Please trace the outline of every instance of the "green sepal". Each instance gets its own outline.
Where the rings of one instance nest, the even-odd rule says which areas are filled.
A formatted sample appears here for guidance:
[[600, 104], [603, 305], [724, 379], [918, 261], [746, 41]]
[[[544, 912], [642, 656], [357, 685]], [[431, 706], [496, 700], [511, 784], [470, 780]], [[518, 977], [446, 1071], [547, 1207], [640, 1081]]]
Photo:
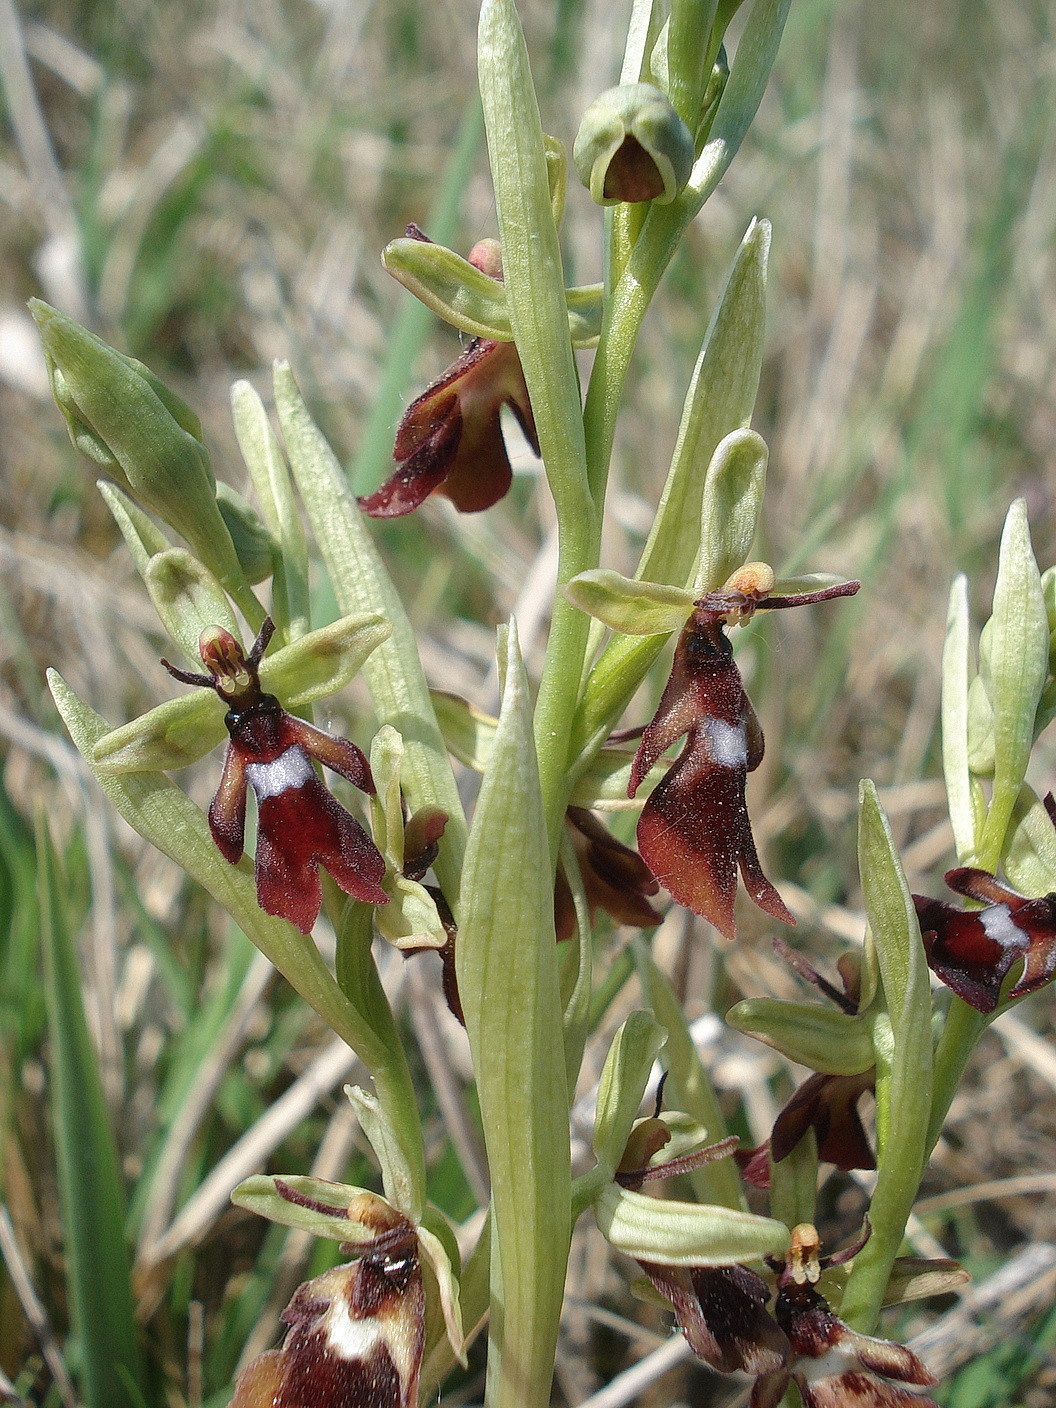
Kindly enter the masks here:
[[1011, 833], [1002, 863], [1005, 875], [1012, 886], [1027, 896], [1040, 896], [1056, 891], [1056, 829], [1044, 805], [1032, 788], [1024, 784], [1013, 812]]
[[436, 1278], [438, 1298], [448, 1340], [455, 1357], [464, 1368], [467, 1364], [466, 1344], [460, 1300], [460, 1261], [457, 1243], [447, 1221], [438, 1210], [430, 1206], [425, 1209], [417, 1230], [419, 1251]]
[[414, 1224], [419, 1224], [425, 1206], [424, 1167], [407, 1157], [398, 1133], [377, 1097], [359, 1086], [345, 1085], [344, 1092], [352, 1105], [364, 1133], [378, 1159], [381, 1170], [386, 1200]]
[[153, 605], [167, 632], [196, 670], [201, 671], [202, 663], [199, 651], [199, 639], [203, 631], [212, 626], [220, 626], [238, 638], [239, 628], [225, 592], [213, 574], [186, 549], [170, 548], [151, 557], [142, 574]]
[[756, 529], [766, 462], [765, 446], [758, 436], [732, 443], [736, 453], [712, 460], [725, 437], [749, 426], [758, 387], [765, 331], [765, 293], [771, 230], [766, 220], [752, 220], [733, 261], [705, 336], [686, 396], [671, 465], [650, 535], [635, 574], [636, 578], [685, 585], [691, 578], [700, 552], [701, 564], [698, 576], [707, 591], [716, 588], [747, 558]]
[[855, 1075], [867, 1070], [875, 1063], [869, 1025], [864, 1018], [817, 1005], [766, 998], [750, 998], [735, 1004], [726, 1014], [725, 1021], [736, 1030], [754, 1037], [792, 1060], [817, 1072], [836, 1075]]
[[256, 585], [272, 576], [279, 553], [279, 545], [254, 507], [228, 483], [222, 481], [217, 484], [216, 497], [218, 508], [231, 536], [239, 562], [250, 584]]
[[341, 1213], [328, 1214], [285, 1199], [275, 1186], [277, 1181], [287, 1185], [298, 1194], [330, 1207], [347, 1210], [354, 1200], [363, 1199], [384, 1205], [385, 1199], [367, 1189], [302, 1175], [277, 1176], [258, 1174], [243, 1180], [231, 1193], [232, 1203], [278, 1224], [308, 1232], [313, 1236], [366, 1248], [376, 1240], [378, 1231]]
[[96, 486], [107, 505], [128, 547], [137, 569], [143, 577], [149, 559], [173, 546], [149, 516], [119, 486], [108, 480], [98, 480]]
[[638, 1260], [671, 1266], [722, 1266], [782, 1253], [789, 1245], [789, 1229], [781, 1222], [734, 1209], [713, 1205], [658, 1199], [609, 1183], [600, 1190], [593, 1202], [594, 1216], [600, 1231], [614, 1248]]
[[405, 859], [404, 828], [400, 774], [404, 752], [402, 736], [390, 725], [384, 725], [371, 743], [370, 762], [376, 791], [370, 802], [374, 839], [386, 862], [386, 871], [382, 884], [391, 901], [375, 910], [374, 923], [380, 935], [397, 948], [443, 947], [448, 939], [434, 901], [424, 886], [402, 874]]
[[[169, 701], [101, 737], [93, 748], [92, 763], [107, 774], [170, 770], [189, 765], [216, 747], [227, 736], [224, 724], [225, 706], [214, 691], [202, 688]], [[261, 687], [277, 696], [285, 707], [295, 711], [338, 691], [358, 673], [369, 654], [390, 636], [389, 623], [375, 613], [360, 613], [339, 620], [302, 637], [264, 659], [260, 668]]]
[[693, 610], [694, 594], [678, 587], [627, 578], [610, 569], [592, 569], [572, 578], [564, 588], [565, 595], [572, 604], [615, 631], [632, 636], [666, 634], [682, 628]]
[[[971, 1275], [955, 1260], [943, 1258], [928, 1259], [905, 1256], [896, 1258], [883, 1297], [883, 1307], [893, 1306], [949, 1293], [970, 1283]], [[824, 1268], [817, 1289], [837, 1312], [840, 1308], [846, 1284], [854, 1264], [853, 1260], [840, 1266]]]
[[[382, 255], [383, 265], [399, 282], [442, 319], [472, 336], [497, 341], [512, 341], [513, 337], [504, 285], [444, 246], [409, 238], [398, 238], [387, 245]], [[602, 284], [565, 289], [569, 334], [575, 347], [585, 348], [595, 347], [600, 333], [602, 312]], [[551, 158], [548, 162], [548, 172], [554, 166]]]
[[990, 692], [994, 708], [994, 778], [991, 801], [979, 847], [979, 862], [984, 869], [995, 870], [1002, 852], [1013, 809], [1023, 783], [1033, 741], [1036, 712], [1048, 672], [1049, 628], [1040, 576], [1031, 545], [1025, 500], [1018, 499], [1010, 507], [1002, 534], [987, 653]]
[[203, 688], [167, 701], [135, 719], [104, 734], [94, 745], [91, 762], [108, 775], [170, 771], [191, 765], [229, 737], [224, 723], [225, 707], [214, 691]]
[[233, 420], [240, 449], [254, 485], [266, 526], [278, 544], [279, 553], [272, 589], [272, 614], [285, 639], [294, 639], [306, 633], [310, 627], [307, 542], [288, 467], [260, 396], [248, 382], [238, 381], [232, 387], [231, 396]]
[[967, 578], [962, 574], [955, 578], [950, 591], [942, 665], [941, 715], [943, 767], [950, 820], [954, 835], [955, 849], [960, 864], [967, 864], [975, 855], [975, 821], [971, 795], [971, 768], [969, 744], [969, 692], [974, 670], [971, 648]]
[[593, 1138], [593, 1154], [610, 1181], [619, 1165], [641, 1104], [652, 1067], [667, 1038], [665, 1030], [646, 1011], [635, 1011], [630, 1014], [615, 1034], [605, 1061], [599, 1084]]

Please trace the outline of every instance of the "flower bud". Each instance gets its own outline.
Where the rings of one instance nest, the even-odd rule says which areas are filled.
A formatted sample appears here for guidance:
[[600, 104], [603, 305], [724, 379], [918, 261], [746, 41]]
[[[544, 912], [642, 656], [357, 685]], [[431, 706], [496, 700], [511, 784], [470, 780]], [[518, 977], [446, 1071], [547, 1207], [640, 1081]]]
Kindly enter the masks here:
[[654, 200], [661, 204], [670, 203], [687, 183], [695, 160], [693, 136], [666, 96], [651, 84], [623, 84], [605, 91], [586, 109], [573, 149], [573, 158], [583, 183], [588, 186], [595, 202], [603, 205]]
[[30, 306], [41, 336], [53, 392], [67, 423], [74, 445], [186, 539], [196, 554], [228, 590], [238, 593], [244, 586], [244, 578], [216, 500], [216, 485], [196, 415], [141, 363], [117, 352], [86, 329], [37, 299]]
[[255, 509], [231, 486], [221, 481], [216, 485], [216, 499], [220, 514], [231, 535], [236, 555], [250, 585], [261, 583], [272, 575], [279, 552], [278, 544]]

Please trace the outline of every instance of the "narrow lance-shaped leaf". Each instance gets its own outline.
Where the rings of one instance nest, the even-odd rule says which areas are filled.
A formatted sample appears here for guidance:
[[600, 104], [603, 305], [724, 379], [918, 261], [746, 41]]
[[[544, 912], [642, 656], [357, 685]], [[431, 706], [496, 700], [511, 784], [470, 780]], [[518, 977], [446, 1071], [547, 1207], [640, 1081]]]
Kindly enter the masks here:
[[131, 1408], [143, 1399], [144, 1389], [124, 1227], [125, 1208], [117, 1151], [83, 1007], [81, 981], [66, 916], [67, 892], [44, 820], [38, 826], [41, 928], [51, 1061], [50, 1072], [68, 1288], [75, 1328], [80, 1342], [84, 1395], [87, 1408]]
[[[766, 220], [752, 220], [735, 257], [703, 341], [686, 396], [671, 466], [654, 523], [635, 576], [642, 579], [684, 586], [692, 573], [698, 550], [706, 479], [718, 480], [721, 470], [709, 475], [709, 464], [721, 440], [732, 432], [749, 425], [758, 387], [765, 330], [765, 293], [771, 230]], [[704, 588], [716, 588], [746, 558], [756, 528], [753, 521], [748, 532], [739, 522], [758, 513], [758, 495], [752, 494], [749, 513], [738, 509], [737, 532], [745, 551]], [[712, 492], [739, 503], [739, 497], [716, 484]], [[717, 515], [708, 513], [708, 531], [718, 528]], [[716, 554], [717, 544], [704, 545], [705, 552]]]
[[307, 544], [287, 465], [260, 396], [248, 382], [238, 381], [231, 387], [232, 409], [236, 433], [241, 451], [253, 481], [266, 523], [279, 545], [280, 553], [272, 593], [272, 612], [284, 640], [295, 640], [310, 629]]
[[962, 865], [971, 863], [976, 848], [968, 753], [968, 695], [971, 670], [970, 622], [966, 578], [960, 574], [951, 586], [942, 664], [942, 702], [941, 707], [943, 764], [948, 806], [958, 860]]
[[514, 629], [511, 625], [503, 650], [505, 673], [502, 707], [490, 766], [482, 784], [466, 856], [456, 961], [459, 987], [472, 1054], [492, 1182], [493, 1250], [488, 1403], [511, 1408], [537, 1408], [548, 1403], [569, 1236], [570, 1170], [566, 1090], [549, 850], [533, 737], [527, 683]]
[[878, 1110], [878, 1178], [870, 1209], [872, 1233], [865, 1247], [857, 1254], [841, 1312], [847, 1322], [863, 1333], [871, 1333], [881, 1308], [886, 1285], [914, 1201], [927, 1152], [926, 1141], [931, 1109], [932, 1073], [931, 1002], [927, 963], [912, 898], [891, 836], [890, 827], [871, 782], [864, 780], [860, 787], [859, 864], [865, 905], [879, 964], [886, 1015], [873, 1009], [879, 1035], [889, 1023], [890, 1040], [876, 1043], [876, 1090]]
[[990, 629], [989, 668], [994, 711], [994, 738], [995, 752], [993, 792], [978, 853], [979, 866], [992, 872], [997, 870], [1012, 812], [1023, 782], [1033, 740], [1035, 715], [1047, 675], [1049, 631], [1040, 577], [1031, 545], [1025, 502], [1020, 498], [1009, 509], [1002, 538]]
[[345, 612], [377, 611], [392, 624], [392, 637], [372, 655], [363, 668], [380, 722], [398, 727], [405, 740], [404, 788], [412, 811], [436, 805], [449, 816], [435, 867], [445, 898], [457, 917], [459, 888], [466, 833], [464, 814], [445, 745], [436, 722], [418, 653], [413, 627], [380, 557], [333, 452], [311, 418], [287, 364], [278, 364], [275, 369], [276, 404], [291, 465], [340, 608]]

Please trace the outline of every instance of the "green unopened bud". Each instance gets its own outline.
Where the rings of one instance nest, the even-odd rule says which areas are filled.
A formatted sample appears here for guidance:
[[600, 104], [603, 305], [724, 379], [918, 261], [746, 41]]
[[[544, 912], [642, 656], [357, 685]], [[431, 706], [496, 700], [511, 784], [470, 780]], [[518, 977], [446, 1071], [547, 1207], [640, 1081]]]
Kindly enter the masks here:
[[386, 871], [382, 883], [391, 900], [384, 908], [384, 918], [378, 912], [375, 923], [381, 936], [398, 948], [444, 947], [447, 935], [433, 899], [423, 885], [405, 875], [405, 835], [400, 784], [400, 772], [404, 751], [402, 738], [395, 728], [385, 724], [373, 740], [370, 757], [376, 792], [371, 801], [372, 824], [375, 842], [385, 859]]
[[582, 180], [596, 203], [604, 205], [654, 200], [661, 204], [671, 203], [688, 181], [695, 157], [693, 136], [666, 96], [648, 83], [618, 85], [599, 96], [587, 109], [574, 145], [573, 158]]
[[215, 479], [202, 441], [200, 423], [192, 411], [152, 373], [135, 359], [122, 355], [80, 325], [38, 300], [32, 300], [30, 306], [40, 332], [53, 391], [76, 447], [120, 482], [135, 498], [181, 534], [227, 589], [238, 593], [240, 607], [248, 591], [228, 532], [217, 505]]
[[222, 518], [230, 533], [238, 560], [249, 583], [254, 585], [272, 576], [279, 550], [277, 542], [255, 509], [231, 486], [221, 481], [216, 486], [216, 500]]

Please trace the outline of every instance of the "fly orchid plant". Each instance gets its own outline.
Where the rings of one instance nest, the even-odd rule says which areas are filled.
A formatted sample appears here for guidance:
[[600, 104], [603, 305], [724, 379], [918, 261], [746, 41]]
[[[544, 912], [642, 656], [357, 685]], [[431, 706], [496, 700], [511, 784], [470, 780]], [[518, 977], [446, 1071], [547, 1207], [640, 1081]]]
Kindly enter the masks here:
[[[762, 513], [768, 447], [750, 427], [762, 356], [769, 226], [754, 219], [735, 254], [692, 372], [668, 479], [633, 577], [600, 564], [606, 485], [622, 390], [647, 306], [684, 235], [732, 161], [760, 102], [781, 36], [788, 0], [750, 0], [729, 59], [725, 32], [737, 0], [635, 0], [620, 83], [590, 106], [574, 144], [576, 168], [605, 215], [603, 284], [565, 287], [559, 236], [567, 177], [564, 146], [544, 133], [513, 0], [484, 0], [478, 68], [500, 236], [462, 257], [411, 229], [383, 252], [386, 269], [473, 341], [410, 406], [398, 429], [390, 478], [358, 502], [285, 363], [273, 375], [277, 437], [260, 396], [244, 381], [233, 389], [234, 418], [257, 506], [216, 483], [195, 414], [148, 370], [46, 305], [34, 303], [54, 391], [75, 444], [110, 477], [100, 485], [164, 628], [186, 663], [161, 665], [191, 690], [116, 728], [52, 674], [53, 697], [79, 750], [119, 814], [209, 892], [365, 1066], [372, 1088], [347, 1091], [381, 1167], [385, 1195], [292, 1174], [253, 1177], [233, 1192], [242, 1208], [341, 1243], [351, 1261], [301, 1286], [286, 1310], [287, 1340], [246, 1367], [234, 1391], [237, 1408], [408, 1408], [433, 1393], [486, 1325], [488, 1408], [546, 1408], [550, 1394], [571, 1228], [588, 1213], [614, 1248], [638, 1263], [699, 1357], [716, 1369], [754, 1374], [753, 1405], [778, 1405], [794, 1382], [807, 1405], [901, 1405], [933, 1377], [909, 1349], [872, 1337], [882, 1306], [949, 1288], [964, 1277], [953, 1263], [916, 1264], [899, 1255], [917, 1188], [967, 1060], [986, 1024], [1056, 972], [1056, 828], [1025, 779], [1032, 743], [1055, 712], [1056, 576], [1037, 572], [1022, 502], [1008, 513], [992, 612], [973, 661], [965, 582], [954, 585], [944, 661], [943, 752], [958, 865], [946, 879], [967, 906], [911, 895], [874, 784], [860, 785], [858, 854], [867, 925], [862, 948], [841, 960], [842, 990], [822, 979], [781, 936], [781, 953], [830, 1003], [745, 999], [727, 1020], [813, 1072], [781, 1113], [768, 1143], [739, 1157], [677, 1001], [642, 937], [631, 948], [645, 1003], [614, 1034], [598, 1087], [591, 1164], [573, 1167], [569, 1117], [599, 992], [614, 981], [592, 931], [597, 910], [649, 932], [671, 899], [736, 943], [738, 878], [780, 936], [795, 922], [777, 876], [765, 874], [746, 805], [746, 777], [763, 759], [764, 735], [737, 665], [732, 635], [757, 613], [853, 597], [861, 584], [824, 574], [784, 578], [750, 556]], [[545, 469], [560, 547], [546, 655], [537, 680], [527, 676], [513, 619], [498, 631], [499, 716], [428, 685], [410, 622], [375, 543], [369, 517], [402, 517], [439, 492], [465, 513], [489, 509], [512, 481], [499, 413], [510, 407]], [[467, 1035], [491, 1190], [476, 1241], [462, 1249], [429, 1195], [429, 1165], [408, 1040], [381, 981], [374, 940], [442, 955], [445, 992]], [[819, 1162], [876, 1171], [865, 1228], [846, 1228], [846, 1249], [821, 1258], [813, 1225]], [[312, 724], [310, 709], [363, 672], [377, 730], [369, 752]], [[208, 817], [169, 775], [227, 742]], [[316, 623], [298, 495], [339, 615]], [[654, 1062], [663, 1052], [677, 1109], [638, 1118]], [[652, 719], [638, 694], [672, 637], [675, 658]], [[602, 825], [598, 811], [639, 808], [636, 851]], [[360, 819], [328, 790], [317, 763], [371, 799]], [[644, 1184], [686, 1174], [698, 1199], [647, 1196]], [[452, 760], [483, 775], [468, 817]], [[337, 936], [333, 966], [312, 937], [321, 911]], [[244, 855], [249, 790], [255, 795], [255, 860]], [[584, 397], [575, 349], [595, 349]], [[859, 1100], [875, 1092], [875, 1132], [866, 1131]]]

